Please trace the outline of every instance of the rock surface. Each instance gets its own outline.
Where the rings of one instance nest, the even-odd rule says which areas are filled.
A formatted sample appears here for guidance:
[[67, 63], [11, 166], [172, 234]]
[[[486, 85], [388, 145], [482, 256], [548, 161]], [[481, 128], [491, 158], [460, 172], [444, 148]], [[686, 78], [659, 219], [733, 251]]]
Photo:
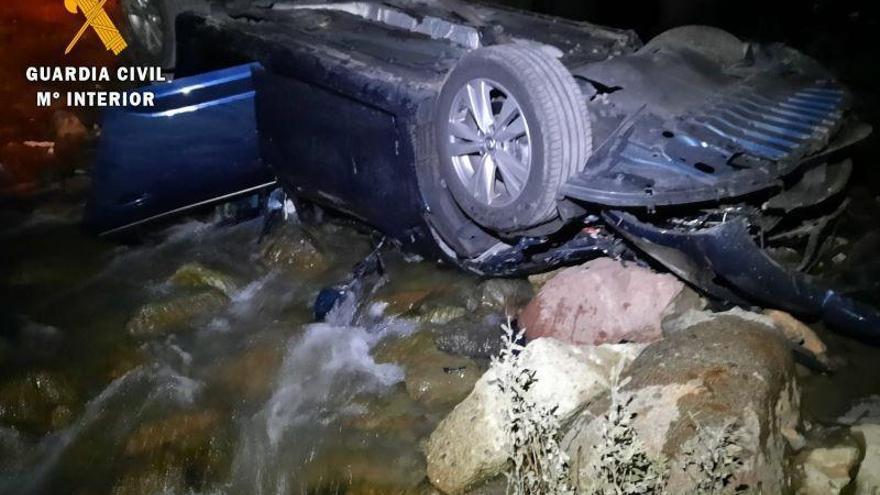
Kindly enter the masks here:
[[526, 329], [528, 338], [553, 337], [570, 343], [593, 345], [604, 343], [635, 342], [651, 342], [661, 338], [661, 321], [671, 312], [678, 312], [701, 307], [700, 298], [672, 275], [660, 274], [632, 264], [626, 265], [608, 258], [600, 258], [579, 266], [566, 269], [545, 283], [539, 292], [520, 315], [519, 326]]
[[[427, 469], [430, 482], [445, 492], [452, 494], [461, 493], [473, 486], [498, 474], [505, 466], [510, 450], [506, 436], [505, 413], [507, 407], [502, 394], [496, 383], [496, 370], [492, 367], [479, 380], [470, 394], [442, 421], [431, 435], [426, 445]], [[621, 362], [630, 362], [643, 347], [636, 345], [609, 345], [581, 348], [549, 338], [542, 338], [529, 343], [519, 356], [520, 366], [535, 372], [536, 382], [529, 391], [529, 399], [536, 403], [557, 406], [556, 413], [563, 422], [574, 414], [585, 404], [608, 389], [611, 375]]]
[[423, 331], [409, 336], [383, 343], [373, 354], [377, 363], [398, 363], [404, 368], [406, 389], [411, 398], [428, 406], [452, 407], [469, 394], [484, 371], [477, 362], [463, 357], [450, 355], [437, 349], [432, 336], [429, 332]]
[[531, 285], [526, 280], [512, 279], [490, 279], [481, 283], [478, 289], [479, 293], [480, 306], [493, 309], [499, 310], [507, 314], [514, 315], [519, 309], [527, 304], [533, 296], [534, 292]]
[[[701, 314], [702, 318], [690, 318], [692, 324], [676, 330], [663, 339], [648, 346], [624, 374], [620, 395], [630, 401], [626, 408], [633, 416], [633, 430], [648, 458], [666, 458], [670, 463], [667, 493], [688, 493], [705, 491], [707, 482], [715, 477], [723, 480], [722, 486], [710, 485], [714, 489], [743, 486], [762, 493], [784, 493], [786, 486], [785, 460], [787, 445], [783, 432], [795, 430], [799, 421], [799, 396], [794, 379], [794, 365], [788, 345], [778, 332], [769, 331], [764, 323], [730, 314]], [[590, 468], [596, 454], [593, 446], [599, 444], [611, 398], [607, 397], [577, 417], [562, 444], [571, 457], [573, 466], [581, 466], [578, 479], [587, 484], [593, 474]], [[706, 472], [698, 466], [714, 452], [727, 452], [726, 473]], [[707, 448], [709, 440], [719, 444]]]
[[880, 495], [880, 424], [863, 424], [852, 428], [851, 431], [860, 439], [864, 446], [864, 456], [861, 462], [855, 482], [855, 495]]
[[796, 461], [797, 465], [798, 484], [797, 495], [836, 495], [842, 493], [852, 480], [852, 476], [858, 465], [861, 453], [856, 446], [849, 445], [827, 448], [817, 448], [801, 453]]
[[456, 355], [460, 355], [472, 358], [486, 359], [499, 354], [502, 344], [502, 334], [501, 326], [506, 323], [506, 317], [497, 313], [477, 312], [452, 320], [446, 324], [439, 326], [433, 330], [435, 343], [441, 351]]
[[829, 360], [827, 347], [815, 332], [805, 324], [790, 314], [783, 311], [770, 309], [764, 311], [764, 315], [770, 317], [776, 325], [793, 344], [800, 346], [812, 353], [822, 362], [827, 364]]
[[68, 379], [56, 373], [41, 370], [25, 373], [0, 384], [0, 425], [11, 426], [35, 433], [44, 433], [66, 426], [72, 418], [72, 408], [76, 405], [77, 393]]
[[230, 298], [235, 291], [237, 284], [234, 278], [219, 271], [208, 268], [201, 264], [197, 263], [186, 263], [179, 268], [169, 279], [169, 283], [176, 286], [186, 288], [216, 289]]
[[329, 268], [330, 264], [322, 252], [315, 237], [299, 226], [290, 223], [286, 223], [273, 233], [271, 237], [260, 252], [260, 260], [269, 267], [293, 272], [297, 274], [314, 275], [324, 272]]
[[126, 328], [130, 335], [144, 338], [160, 336], [184, 326], [197, 317], [222, 309], [227, 303], [227, 298], [220, 292], [213, 290], [207, 290], [163, 301], [151, 303], [141, 307], [127, 323]]
[[265, 401], [270, 395], [283, 359], [284, 345], [268, 342], [258, 344], [231, 358], [217, 365], [209, 374], [224, 393], [243, 400], [254, 402]]

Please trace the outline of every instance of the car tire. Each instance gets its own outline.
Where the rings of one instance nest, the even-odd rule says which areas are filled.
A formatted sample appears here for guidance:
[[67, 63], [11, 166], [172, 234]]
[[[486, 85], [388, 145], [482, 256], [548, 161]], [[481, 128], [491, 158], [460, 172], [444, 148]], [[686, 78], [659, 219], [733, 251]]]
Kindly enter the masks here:
[[641, 50], [649, 53], [660, 50], [687, 50], [697, 52], [710, 60], [723, 66], [727, 66], [743, 60], [746, 53], [747, 45], [734, 35], [724, 30], [715, 27], [698, 25], [688, 25], [670, 29], [661, 33], [652, 39]]
[[120, 0], [120, 6], [124, 19], [122, 24], [125, 38], [129, 45], [129, 56], [137, 65], [158, 66], [166, 70], [173, 70], [176, 63], [176, 19], [179, 14], [190, 11], [205, 12], [209, 10], [208, 0]]
[[[449, 74], [439, 96], [435, 123], [442, 182], [464, 213], [480, 226], [502, 234], [515, 234], [535, 227], [558, 217], [557, 207], [562, 185], [573, 175], [581, 171], [592, 151], [591, 127], [584, 98], [571, 74], [559, 60], [534, 46], [516, 45], [498, 45], [479, 49], [466, 54]], [[514, 139], [509, 139], [523, 128], [524, 132]], [[519, 113], [510, 118], [512, 111]]]

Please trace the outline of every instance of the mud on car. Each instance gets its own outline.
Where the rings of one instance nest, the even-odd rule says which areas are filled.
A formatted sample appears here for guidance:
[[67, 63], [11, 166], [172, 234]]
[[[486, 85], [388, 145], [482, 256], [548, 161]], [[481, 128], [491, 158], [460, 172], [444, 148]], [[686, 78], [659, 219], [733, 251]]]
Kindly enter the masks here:
[[805, 315], [820, 316], [836, 327], [867, 338], [876, 336], [880, 314], [816, 282], [808, 275], [829, 228], [844, 207], [843, 192], [852, 169], [846, 149], [870, 134], [870, 127], [852, 117], [850, 94], [815, 60], [783, 44], [746, 42], [725, 31], [703, 25], [672, 28], [644, 44], [634, 32], [544, 16], [501, 7], [450, 0], [409, 0], [326, 2], [186, 2], [122, 0], [136, 48], [151, 63], [175, 68], [176, 81], [156, 88], [157, 107], [107, 112], [87, 221], [99, 233], [117, 233], [178, 212], [280, 186], [299, 206], [320, 205], [369, 223], [408, 250], [485, 275], [515, 275], [605, 254], [619, 256], [646, 255], [711, 296], [736, 304], [758, 303]]

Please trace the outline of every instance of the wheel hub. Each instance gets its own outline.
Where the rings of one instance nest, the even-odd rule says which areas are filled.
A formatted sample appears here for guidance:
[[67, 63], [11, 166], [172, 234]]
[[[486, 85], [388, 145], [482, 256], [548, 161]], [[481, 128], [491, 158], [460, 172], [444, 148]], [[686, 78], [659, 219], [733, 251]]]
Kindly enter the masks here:
[[460, 88], [453, 100], [448, 120], [449, 162], [455, 171], [455, 175], [469, 193], [482, 204], [489, 206], [504, 206], [510, 204], [520, 196], [528, 181], [531, 164], [531, 138], [528, 123], [520, 105], [509, 91], [497, 82], [482, 78], [472, 80]]

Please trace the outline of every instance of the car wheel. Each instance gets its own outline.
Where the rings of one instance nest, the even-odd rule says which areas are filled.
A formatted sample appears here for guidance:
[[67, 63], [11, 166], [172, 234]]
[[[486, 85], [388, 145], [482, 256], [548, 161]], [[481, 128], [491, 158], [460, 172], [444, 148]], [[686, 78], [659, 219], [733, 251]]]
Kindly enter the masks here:
[[658, 35], [649, 41], [641, 50], [649, 52], [660, 50], [688, 50], [696, 52], [711, 60], [724, 66], [730, 65], [742, 60], [746, 53], [747, 45], [738, 38], [726, 31], [714, 27], [698, 25], [690, 25], [670, 29]]
[[188, 11], [208, 11], [208, 4], [207, 0], [120, 0], [120, 6], [124, 19], [123, 23], [125, 34], [130, 46], [130, 54], [136, 63], [143, 65], [160, 66], [165, 69], [173, 69], [176, 61], [176, 17], [181, 13]]
[[556, 217], [560, 187], [574, 174], [581, 170], [592, 151], [591, 129], [584, 98], [572, 76], [560, 61], [535, 47], [518, 45], [499, 45], [476, 50], [465, 55], [447, 77], [438, 100], [436, 126], [440, 172], [444, 185], [467, 216], [483, 227], [502, 233], [514, 233], [535, 227]]

